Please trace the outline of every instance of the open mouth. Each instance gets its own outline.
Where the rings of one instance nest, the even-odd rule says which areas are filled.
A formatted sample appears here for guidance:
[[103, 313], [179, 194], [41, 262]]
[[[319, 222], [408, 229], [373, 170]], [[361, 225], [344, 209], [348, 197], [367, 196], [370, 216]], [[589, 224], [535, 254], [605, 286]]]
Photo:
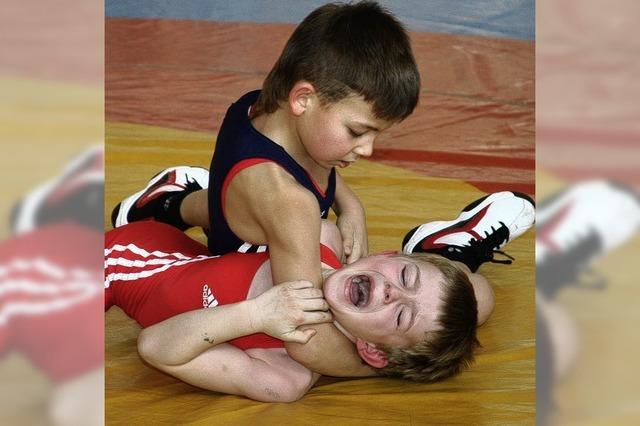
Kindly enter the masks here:
[[369, 277], [365, 275], [358, 275], [353, 277], [351, 281], [350, 292], [349, 296], [351, 301], [355, 306], [360, 307], [366, 306], [369, 302], [371, 289], [371, 283]]

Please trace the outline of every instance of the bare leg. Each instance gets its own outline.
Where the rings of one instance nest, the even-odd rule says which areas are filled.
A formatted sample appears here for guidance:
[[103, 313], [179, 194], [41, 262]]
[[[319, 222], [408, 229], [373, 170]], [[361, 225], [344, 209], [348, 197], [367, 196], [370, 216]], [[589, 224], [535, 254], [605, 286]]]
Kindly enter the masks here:
[[461, 270], [466, 273], [473, 287], [478, 305], [478, 325], [482, 325], [488, 318], [492, 312], [495, 306], [495, 296], [490, 284], [485, 277], [477, 273], [473, 273], [466, 265], [460, 262], [454, 261], [452, 262]]
[[551, 349], [553, 353], [551, 359], [553, 364], [551, 366], [547, 365], [542, 366], [553, 371], [555, 379], [560, 379], [567, 373], [577, 357], [580, 344], [577, 328], [575, 323], [564, 308], [553, 300], [548, 300], [543, 293], [536, 291], [536, 307], [548, 324], [549, 337], [551, 341]]
[[203, 189], [201, 190], [195, 191], [187, 195], [182, 202], [180, 206], [180, 214], [183, 221], [192, 226], [199, 226], [205, 228], [209, 228], [208, 201], [208, 189]]
[[52, 392], [49, 404], [49, 414], [51, 423], [55, 425], [100, 425], [104, 424], [104, 373], [102, 368], [99, 368], [55, 387]]

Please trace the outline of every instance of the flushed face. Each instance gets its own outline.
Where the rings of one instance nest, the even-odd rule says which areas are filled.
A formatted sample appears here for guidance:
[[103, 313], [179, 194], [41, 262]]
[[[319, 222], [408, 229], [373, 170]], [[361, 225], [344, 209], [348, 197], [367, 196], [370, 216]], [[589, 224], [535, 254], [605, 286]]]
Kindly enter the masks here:
[[392, 123], [375, 117], [370, 103], [366, 102], [361, 96], [349, 96], [335, 103], [323, 105], [316, 95], [298, 121], [297, 128], [298, 135], [310, 157], [319, 165], [328, 169], [332, 167], [347, 167], [362, 157], [367, 157], [372, 154], [373, 144], [379, 133], [389, 128]]
[[441, 300], [443, 275], [437, 267], [425, 261], [397, 255], [376, 255], [364, 258], [332, 273], [324, 282], [324, 295], [338, 323], [354, 336], [371, 343], [396, 347], [410, 346], [422, 340], [425, 332], [439, 329], [436, 319], [442, 304]]

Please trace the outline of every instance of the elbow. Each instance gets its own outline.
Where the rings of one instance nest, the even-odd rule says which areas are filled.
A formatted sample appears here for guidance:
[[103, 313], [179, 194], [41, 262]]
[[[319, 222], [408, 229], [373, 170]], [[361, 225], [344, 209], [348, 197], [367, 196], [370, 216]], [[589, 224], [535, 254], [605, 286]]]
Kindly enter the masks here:
[[295, 377], [288, 380], [287, 387], [287, 391], [285, 394], [286, 400], [282, 402], [293, 402], [297, 401], [307, 394], [309, 390], [313, 385], [318, 376], [313, 374], [310, 370], [305, 369], [304, 374], [300, 374]]
[[308, 375], [292, 376], [287, 374], [279, 375], [271, 378], [268, 382], [263, 384], [260, 395], [249, 396], [250, 398], [259, 400], [265, 402], [270, 402], [289, 403], [298, 401], [305, 395], [313, 383], [313, 375], [309, 370]]
[[264, 402], [289, 403], [296, 402], [304, 396], [304, 392], [293, 392], [287, 391], [279, 392], [269, 389], [265, 390], [269, 393], [265, 397]]
[[285, 392], [283, 402], [293, 402], [297, 401], [303, 397], [308, 391], [311, 386], [310, 380], [311, 372], [309, 372], [309, 380], [292, 380], [288, 387], [287, 392]]
[[303, 397], [305, 393], [298, 393], [300, 394], [289, 395], [288, 398], [285, 399], [281, 402], [286, 403], [290, 403], [295, 402], [302, 398]]
[[268, 387], [265, 388], [263, 398], [260, 398], [265, 402], [271, 402], [288, 403], [295, 402], [301, 399], [306, 393], [306, 388], [297, 387], [294, 385], [288, 385], [290, 386], [277, 388], [275, 387], [272, 388]]
[[156, 341], [146, 331], [146, 329], [143, 329], [138, 336], [137, 345], [138, 352], [141, 358], [148, 363], [156, 367], [160, 366], [160, 361], [157, 355], [158, 353]]

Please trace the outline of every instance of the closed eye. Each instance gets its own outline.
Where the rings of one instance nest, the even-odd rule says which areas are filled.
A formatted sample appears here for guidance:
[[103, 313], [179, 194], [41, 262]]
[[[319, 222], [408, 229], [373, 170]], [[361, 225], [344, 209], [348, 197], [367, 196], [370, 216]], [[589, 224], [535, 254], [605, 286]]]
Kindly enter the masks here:
[[348, 128], [349, 132], [351, 135], [351, 136], [356, 138], [359, 137], [363, 135], [363, 133], [358, 133], [353, 130], [350, 128]]
[[406, 287], [407, 285], [407, 266], [405, 265], [402, 270], [401, 273], [401, 283], [403, 287]]
[[402, 310], [401, 310], [398, 315], [397, 318], [397, 328], [399, 328], [401, 323], [401, 319], [404, 311]]
[[420, 275], [419, 268], [415, 265], [411, 264], [403, 266], [401, 277], [401, 281], [404, 287], [411, 288], [415, 288], [419, 279], [419, 273]]

